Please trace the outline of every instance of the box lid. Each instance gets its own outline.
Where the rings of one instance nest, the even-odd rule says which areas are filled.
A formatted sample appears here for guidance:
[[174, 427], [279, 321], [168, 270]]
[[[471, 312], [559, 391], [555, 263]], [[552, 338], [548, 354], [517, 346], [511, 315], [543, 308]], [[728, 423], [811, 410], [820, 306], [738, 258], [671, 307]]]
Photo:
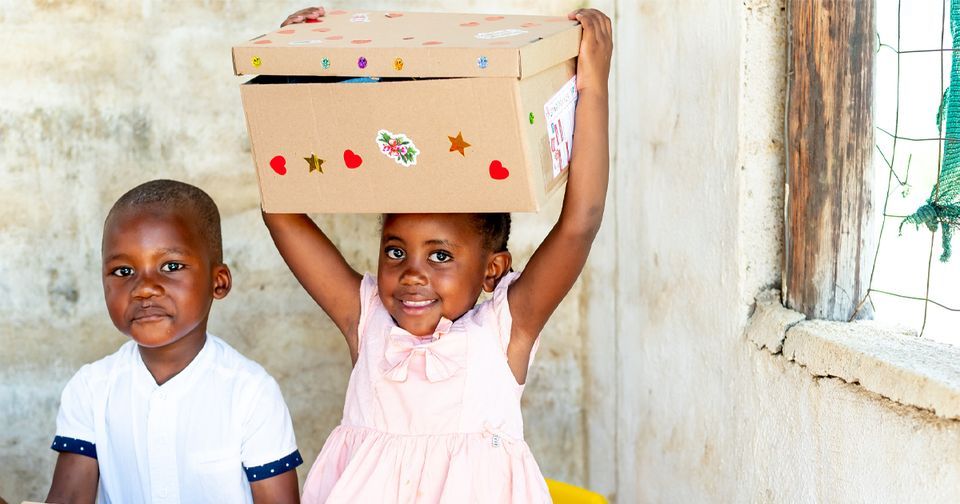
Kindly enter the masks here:
[[241, 75], [411, 77], [526, 77], [578, 55], [581, 28], [578, 22], [555, 16], [503, 15], [333, 10], [315, 22], [290, 25], [233, 47], [234, 73]]

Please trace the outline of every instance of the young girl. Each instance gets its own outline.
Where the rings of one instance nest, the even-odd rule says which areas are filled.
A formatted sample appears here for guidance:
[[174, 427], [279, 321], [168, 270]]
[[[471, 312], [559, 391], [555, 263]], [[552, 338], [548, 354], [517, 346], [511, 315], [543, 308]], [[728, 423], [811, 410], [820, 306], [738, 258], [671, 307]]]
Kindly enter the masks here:
[[[377, 276], [356, 273], [322, 231], [304, 214], [263, 214], [277, 248], [298, 280], [344, 334], [353, 363], [341, 424], [331, 433], [305, 481], [303, 502], [372, 503], [414, 502], [485, 503], [526, 503], [551, 501], [543, 477], [523, 438], [520, 398], [541, 329], [580, 274], [601, 221], [608, 179], [608, 78], [612, 48], [612, 22], [598, 10], [582, 9], [568, 15], [584, 26], [577, 71], [578, 100], [571, 165], [561, 215], [522, 273], [511, 271], [511, 256], [506, 247], [510, 224], [509, 214], [391, 214], [384, 216]], [[294, 13], [285, 24], [323, 15], [315, 8]], [[476, 306], [481, 290], [493, 293], [492, 298]]]

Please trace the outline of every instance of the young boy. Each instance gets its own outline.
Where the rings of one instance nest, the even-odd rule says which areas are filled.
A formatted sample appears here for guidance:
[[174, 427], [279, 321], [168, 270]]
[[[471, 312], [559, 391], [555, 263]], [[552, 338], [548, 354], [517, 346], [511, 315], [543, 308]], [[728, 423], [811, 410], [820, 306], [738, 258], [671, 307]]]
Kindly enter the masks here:
[[295, 442], [290, 416], [276, 381], [259, 365], [241, 355], [222, 340], [205, 332], [213, 299], [225, 298], [231, 287], [231, 272], [223, 262], [219, 212], [211, 197], [194, 186], [170, 180], [157, 180], [135, 187], [115, 202], [104, 224], [102, 247], [104, 296], [113, 325], [132, 339], [111, 355], [79, 369], [63, 391], [53, 447], [59, 454], [47, 502], [92, 503], [99, 493], [99, 502], [140, 503], [274, 503], [299, 501], [297, 474], [293, 469], [303, 463]]

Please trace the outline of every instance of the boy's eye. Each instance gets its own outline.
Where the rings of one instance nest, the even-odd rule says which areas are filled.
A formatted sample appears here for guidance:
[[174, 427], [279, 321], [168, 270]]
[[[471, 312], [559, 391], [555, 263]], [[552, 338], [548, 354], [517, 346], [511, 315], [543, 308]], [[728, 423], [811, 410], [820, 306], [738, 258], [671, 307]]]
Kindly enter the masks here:
[[160, 269], [164, 272], [170, 272], [177, 271], [183, 269], [185, 265], [175, 262], [169, 262], [162, 265]]
[[126, 277], [132, 275], [134, 272], [133, 268], [126, 266], [121, 266], [113, 269], [110, 273], [111, 275], [119, 277]]
[[452, 255], [445, 251], [440, 250], [431, 253], [428, 257], [428, 261], [429, 260], [433, 262], [444, 263], [452, 260]]
[[388, 258], [396, 260], [404, 259], [405, 253], [402, 249], [395, 247], [387, 247], [385, 250], [385, 254]]

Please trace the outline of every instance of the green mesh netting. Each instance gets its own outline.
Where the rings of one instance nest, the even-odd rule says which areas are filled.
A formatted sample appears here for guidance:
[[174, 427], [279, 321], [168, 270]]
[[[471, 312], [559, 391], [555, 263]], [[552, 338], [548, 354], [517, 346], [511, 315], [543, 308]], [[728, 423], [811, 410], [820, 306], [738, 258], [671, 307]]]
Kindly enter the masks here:
[[[943, 156], [940, 174], [931, 194], [926, 203], [902, 222], [900, 228], [905, 224], [912, 223], [918, 228], [922, 223], [933, 233], [941, 226], [943, 252], [939, 260], [946, 262], [951, 257], [951, 241], [954, 229], [960, 222], [960, 0], [951, 0], [950, 20], [953, 51], [951, 61], [950, 83], [942, 98], [941, 105], [936, 117], [938, 130], [945, 139]], [[946, 134], [943, 135], [943, 122], [946, 122]]]

